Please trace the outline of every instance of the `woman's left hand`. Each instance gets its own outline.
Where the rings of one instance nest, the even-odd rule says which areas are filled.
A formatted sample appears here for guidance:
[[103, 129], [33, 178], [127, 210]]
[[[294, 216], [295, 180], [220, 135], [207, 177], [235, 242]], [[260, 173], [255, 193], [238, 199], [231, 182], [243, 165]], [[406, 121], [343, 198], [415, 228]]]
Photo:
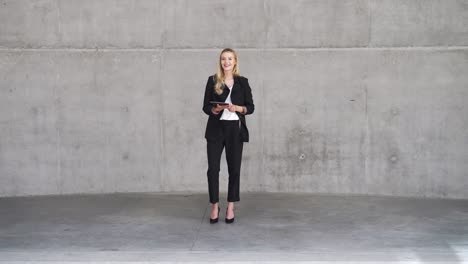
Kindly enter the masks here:
[[235, 112], [240, 110], [240, 107], [236, 105], [232, 104], [230, 104], [228, 108], [229, 111], [231, 112]]

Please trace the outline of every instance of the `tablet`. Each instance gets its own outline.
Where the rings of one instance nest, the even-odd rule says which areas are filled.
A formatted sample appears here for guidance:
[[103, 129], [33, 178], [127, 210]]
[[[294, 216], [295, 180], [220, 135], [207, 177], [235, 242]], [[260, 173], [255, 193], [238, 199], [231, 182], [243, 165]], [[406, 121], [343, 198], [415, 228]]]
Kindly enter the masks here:
[[221, 105], [229, 105], [229, 103], [223, 102], [214, 101], [210, 101], [211, 104], [216, 105], [216, 104]]

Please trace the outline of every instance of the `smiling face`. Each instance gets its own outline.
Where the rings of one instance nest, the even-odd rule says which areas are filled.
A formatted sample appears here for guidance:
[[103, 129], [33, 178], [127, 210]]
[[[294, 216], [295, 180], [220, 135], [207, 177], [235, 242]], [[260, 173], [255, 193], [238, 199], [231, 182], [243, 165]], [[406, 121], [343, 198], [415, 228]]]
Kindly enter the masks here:
[[225, 73], [233, 70], [236, 63], [235, 55], [231, 52], [223, 52], [220, 57], [220, 62], [221, 66]]

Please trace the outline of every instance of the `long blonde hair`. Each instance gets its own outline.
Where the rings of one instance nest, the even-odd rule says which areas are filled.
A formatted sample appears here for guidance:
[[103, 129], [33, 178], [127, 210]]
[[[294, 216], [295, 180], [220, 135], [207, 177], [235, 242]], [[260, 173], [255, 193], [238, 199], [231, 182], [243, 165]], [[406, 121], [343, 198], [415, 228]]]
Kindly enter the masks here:
[[226, 52], [230, 52], [234, 54], [235, 64], [232, 72], [234, 77], [238, 76], [240, 75], [239, 71], [237, 54], [233, 49], [229, 48], [224, 48], [220, 54], [218, 63], [217, 72], [215, 76], [216, 81], [214, 89], [217, 94], [219, 95], [223, 93], [223, 91], [222, 87], [224, 83], [225, 79], [224, 71], [221, 64], [221, 58], [222, 54]]

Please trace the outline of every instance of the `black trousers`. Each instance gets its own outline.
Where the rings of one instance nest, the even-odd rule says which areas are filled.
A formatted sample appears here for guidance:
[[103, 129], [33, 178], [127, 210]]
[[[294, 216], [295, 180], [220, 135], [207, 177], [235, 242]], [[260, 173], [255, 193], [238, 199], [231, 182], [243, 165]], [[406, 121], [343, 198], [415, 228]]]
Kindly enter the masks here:
[[224, 147], [226, 149], [226, 157], [228, 168], [229, 177], [228, 186], [228, 191], [227, 202], [236, 202], [240, 200], [239, 193], [240, 174], [243, 144], [239, 136], [240, 126], [240, 120], [221, 120], [220, 123], [221, 123], [223, 135], [221, 139], [215, 141], [213, 140], [207, 140], [208, 171], [207, 172], [209, 195], [210, 203], [214, 203], [219, 202], [219, 176], [221, 155]]

